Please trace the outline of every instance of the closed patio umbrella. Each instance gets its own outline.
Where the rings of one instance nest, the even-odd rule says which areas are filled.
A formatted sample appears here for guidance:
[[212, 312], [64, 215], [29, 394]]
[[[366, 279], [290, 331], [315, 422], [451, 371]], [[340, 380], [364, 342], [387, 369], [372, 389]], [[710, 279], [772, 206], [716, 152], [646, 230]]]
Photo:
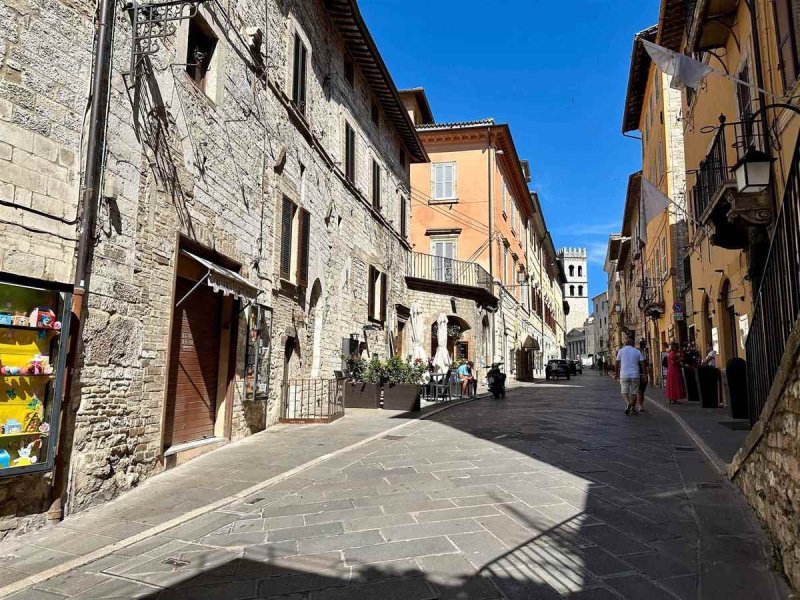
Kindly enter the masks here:
[[445, 372], [449, 369], [451, 362], [450, 356], [447, 347], [447, 339], [448, 335], [447, 330], [448, 320], [445, 313], [440, 313], [437, 322], [438, 327], [437, 334], [437, 347], [434, 359], [434, 365], [438, 372]]
[[423, 349], [422, 308], [418, 302], [412, 303], [410, 319], [411, 323], [412, 349], [412, 360], [421, 360], [424, 364], [428, 359]]

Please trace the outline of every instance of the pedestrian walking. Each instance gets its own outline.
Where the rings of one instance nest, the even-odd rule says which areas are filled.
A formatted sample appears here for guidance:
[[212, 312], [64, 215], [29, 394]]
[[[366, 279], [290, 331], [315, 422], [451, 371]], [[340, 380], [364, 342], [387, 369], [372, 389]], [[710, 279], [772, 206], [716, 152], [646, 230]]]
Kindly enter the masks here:
[[640, 350], [635, 347], [635, 342], [633, 337], [627, 337], [625, 346], [617, 352], [616, 363], [615, 380], [621, 381], [621, 393], [627, 405], [625, 411], [625, 415], [638, 414], [637, 402], [644, 358]]
[[679, 347], [677, 343], [673, 342], [670, 346], [670, 350], [667, 356], [667, 374], [666, 395], [670, 404], [678, 403], [686, 398], [686, 393], [681, 372], [681, 358], [679, 352]]
[[650, 364], [645, 340], [641, 339], [639, 345], [639, 349], [642, 356], [642, 375], [639, 383], [638, 392], [638, 412], [644, 411], [644, 400], [645, 392], [649, 382], [652, 384]]

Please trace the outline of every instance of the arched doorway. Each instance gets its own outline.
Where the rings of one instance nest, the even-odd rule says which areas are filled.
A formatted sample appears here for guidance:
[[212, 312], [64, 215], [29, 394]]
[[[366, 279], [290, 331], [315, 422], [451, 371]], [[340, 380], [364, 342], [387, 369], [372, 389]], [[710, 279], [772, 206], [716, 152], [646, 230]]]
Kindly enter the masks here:
[[702, 316], [703, 330], [703, 347], [700, 352], [704, 356], [708, 348], [713, 342], [712, 329], [713, 331], [713, 319], [710, 298], [705, 294], [703, 302]]
[[[471, 326], [465, 320], [455, 315], [447, 315], [448, 324], [447, 347], [449, 356], [453, 359], [454, 362], [461, 360], [474, 360], [476, 356], [473, 337], [472, 339]], [[438, 346], [438, 324], [435, 320], [431, 325], [431, 356], [435, 356], [436, 350]]]
[[530, 381], [534, 380], [534, 372], [536, 368], [536, 354], [540, 349], [538, 340], [527, 334], [518, 352], [518, 358], [517, 377], [519, 380]]
[[317, 279], [313, 285], [310, 297], [308, 321], [312, 328], [309, 333], [312, 359], [311, 362], [311, 377], [316, 378], [320, 377], [321, 367], [321, 350], [324, 315], [324, 302], [320, 302], [322, 293], [320, 281]]

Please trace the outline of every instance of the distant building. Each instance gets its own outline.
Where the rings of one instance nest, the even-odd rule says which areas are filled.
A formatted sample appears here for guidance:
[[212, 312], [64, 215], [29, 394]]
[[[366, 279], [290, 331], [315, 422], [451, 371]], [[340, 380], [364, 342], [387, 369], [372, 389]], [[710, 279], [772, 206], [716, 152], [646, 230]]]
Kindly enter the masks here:
[[587, 257], [586, 248], [562, 248], [557, 255], [562, 262], [567, 282], [563, 286], [563, 293], [565, 304], [570, 308], [566, 318], [566, 332], [576, 328], [582, 328], [589, 315]]
[[608, 290], [592, 298], [593, 310], [593, 341], [595, 358], [605, 358], [609, 352], [608, 324], [609, 310], [609, 301]]

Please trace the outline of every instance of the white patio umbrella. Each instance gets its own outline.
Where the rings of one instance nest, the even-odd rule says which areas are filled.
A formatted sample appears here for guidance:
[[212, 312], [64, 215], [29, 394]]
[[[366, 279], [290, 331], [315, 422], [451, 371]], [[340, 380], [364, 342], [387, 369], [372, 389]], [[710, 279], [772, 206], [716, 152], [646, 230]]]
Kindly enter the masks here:
[[445, 313], [440, 313], [437, 322], [438, 326], [437, 335], [437, 348], [434, 358], [434, 362], [437, 372], [446, 372], [450, 366], [451, 362], [450, 356], [447, 347], [447, 330], [448, 320]]
[[420, 360], [425, 364], [427, 360], [427, 356], [423, 349], [422, 308], [418, 302], [412, 303], [410, 319], [411, 323], [412, 351], [412, 360]]

